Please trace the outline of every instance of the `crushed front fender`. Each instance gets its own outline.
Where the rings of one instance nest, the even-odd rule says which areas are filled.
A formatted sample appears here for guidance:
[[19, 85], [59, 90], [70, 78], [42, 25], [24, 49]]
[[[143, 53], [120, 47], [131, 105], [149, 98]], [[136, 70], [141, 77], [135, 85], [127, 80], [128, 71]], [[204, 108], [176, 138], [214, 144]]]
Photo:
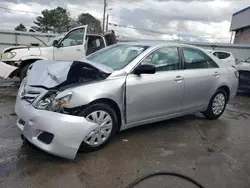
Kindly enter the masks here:
[[12, 66], [0, 61], [0, 77], [1, 77], [5, 79], [9, 77], [14, 71], [18, 69], [18, 67]]

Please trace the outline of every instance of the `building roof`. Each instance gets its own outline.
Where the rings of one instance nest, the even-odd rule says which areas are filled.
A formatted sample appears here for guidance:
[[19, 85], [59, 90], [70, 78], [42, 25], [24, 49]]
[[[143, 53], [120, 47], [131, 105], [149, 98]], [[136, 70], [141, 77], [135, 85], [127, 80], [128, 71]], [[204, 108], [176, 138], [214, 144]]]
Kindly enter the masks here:
[[250, 5], [249, 7], [247, 7], [241, 10], [234, 13], [233, 16], [234, 16], [247, 10], [250, 9]]
[[235, 31], [243, 28], [250, 27], [250, 6], [248, 7], [247, 7], [233, 14], [232, 17], [231, 25], [230, 29], [231, 31]]

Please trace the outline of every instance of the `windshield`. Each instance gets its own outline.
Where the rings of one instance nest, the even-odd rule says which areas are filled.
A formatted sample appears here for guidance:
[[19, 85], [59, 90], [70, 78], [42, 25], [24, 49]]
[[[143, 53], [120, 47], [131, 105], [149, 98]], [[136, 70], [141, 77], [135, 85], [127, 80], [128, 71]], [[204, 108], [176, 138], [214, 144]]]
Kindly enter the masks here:
[[53, 38], [47, 43], [45, 44], [48, 46], [52, 46], [53, 44], [54, 39], [55, 40], [59, 40], [58, 41], [62, 39], [63, 37], [63, 35], [59, 35], [61, 36], [57, 36]]
[[119, 45], [112, 46], [109, 48], [107, 48], [99, 51], [94, 54], [87, 57], [88, 60], [98, 63], [102, 64], [111, 68], [114, 70], [119, 70], [123, 68], [127, 65], [134, 59], [148, 48], [149, 48], [149, 46], [141, 45], [121, 44]]

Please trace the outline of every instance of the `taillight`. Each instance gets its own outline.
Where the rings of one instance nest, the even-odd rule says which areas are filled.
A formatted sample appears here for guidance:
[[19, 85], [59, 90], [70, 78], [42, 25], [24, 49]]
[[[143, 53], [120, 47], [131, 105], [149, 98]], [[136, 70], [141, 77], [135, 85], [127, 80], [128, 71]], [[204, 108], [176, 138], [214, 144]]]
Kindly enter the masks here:
[[239, 72], [237, 71], [234, 72], [236, 78], [239, 78]]

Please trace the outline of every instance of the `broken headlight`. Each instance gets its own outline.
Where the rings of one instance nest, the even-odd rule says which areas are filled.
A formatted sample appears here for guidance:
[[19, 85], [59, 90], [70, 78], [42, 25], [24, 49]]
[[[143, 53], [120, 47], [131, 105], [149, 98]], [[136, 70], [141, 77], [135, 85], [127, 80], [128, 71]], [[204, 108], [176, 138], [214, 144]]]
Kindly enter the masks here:
[[2, 53], [1, 56], [2, 59], [11, 59], [15, 57], [16, 53], [17, 52], [5, 52], [7, 53]]
[[65, 95], [64, 97], [57, 99], [55, 94], [44, 98], [39, 101], [35, 107], [38, 109], [52, 111], [56, 112], [60, 112], [64, 107], [64, 106], [68, 104], [71, 99], [72, 95], [72, 94]]

